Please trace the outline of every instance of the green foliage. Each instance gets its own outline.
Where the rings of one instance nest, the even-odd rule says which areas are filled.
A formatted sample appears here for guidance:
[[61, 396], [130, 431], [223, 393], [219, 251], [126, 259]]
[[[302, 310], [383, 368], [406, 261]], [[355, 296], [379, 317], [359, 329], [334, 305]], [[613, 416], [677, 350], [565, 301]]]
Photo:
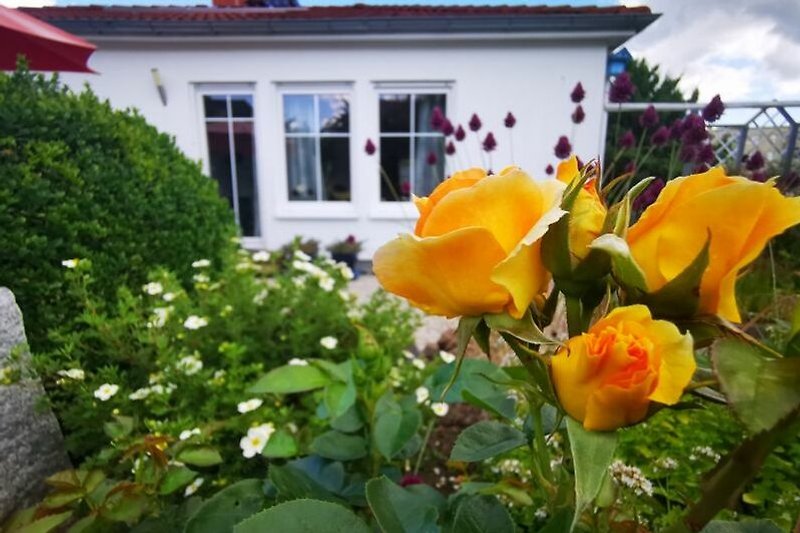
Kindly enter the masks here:
[[267, 499], [262, 489], [263, 482], [256, 479], [247, 479], [238, 482], [220, 491], [200, 505], [188, 521], [183, 533], [229, 533], [233, 531], [236, 524], [262, 510], [267, 503]]
[[342, 507], [332, 503], [307, 499], [300, 499], [275, 506], [252, 517], [241, 523], [234, 528], [234, 533], [261, 533], [267, 531], [279, 531], [283, 533], [318, 533], [322, 531], [333, 533], [369, 533], [370, 531], [366, 524], [353, 513]]
[[494, 421], [482, 421], [469, 427], [460, 434], [451, 453], [451, 460], [471, 462], [484, 460], [524, 445], [528, 442], [524, 433], [503, 423]]
[[174, 271], [181, 284], [190, 281], [192, 260], [206, 258], [219, 268], [235, 233], [231, 211], [218, 196], [214, 182], [203, 175], [198, 165], [182, 155], [170, 136], [160, 133], [134, 111], [114, 111], [107, 102], [102, 102], [88, 89], [76, 94], [63, 87], [56, 78], [47, 79], [22, 67], [13, 74], [0, 73], [0, 228], [0, 248], [3, 252], [0, 286], [11, 287], [24, 314], [28, 339], [35, 350], [47, 347], [47, 330], [57, 325], [67, 325], [77, 316], [79, 304], [68, 291], [62, 261], [78, 257], [93, 261], [97, 292], [111, 299], [120, 283], [137, 286], [144, 282], [150, 270], [160, 265]]

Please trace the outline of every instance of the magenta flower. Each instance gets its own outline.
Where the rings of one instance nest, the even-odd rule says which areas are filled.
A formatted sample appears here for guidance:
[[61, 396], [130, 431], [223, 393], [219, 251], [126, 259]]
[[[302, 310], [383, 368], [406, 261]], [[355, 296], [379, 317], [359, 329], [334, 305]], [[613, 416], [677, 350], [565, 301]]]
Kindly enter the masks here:
[[406, 487], [411, 485], [424, 484], [424, 481], [422, 477], [416, 474], [406, 473], [401, 479], [399, 483], [401, 487]]
[[663, 146], [669, 141], [670, 135], [670, 129], [665, 126], [660, 126], [653, 134], [650, 140], [653, 145], [657, 147]]
[[651, 103], [646, 109], [639, 117], [639, 122], [641, 126], [648, 129], [654, 127], [658, 124], [659, 120], [658, 114], [654, 106]]
[[696, 161], [699, 163], [704, 163], [710, 165], [716, 162], [716, 155], [714, 151], [713, 146], [709, 143], [703, 143], [700, 147], [696, 155]]
[[454, 127], [452, 123], [449, 119], [445, 118], [442, 126], [441, 131], [445, 137], [452, 135], [454, 132]]
[[552, 164], [548, 164], [546, 168], [545, 169], [545, 173], [548, 175], [552, 175], [554, 172], [554, 168]]
[[623, 103], [629, 101], [632, 97], [636, 89], [636, 88], [627, 72], [623, 72], [614, 79], [609, 91], [609, 101], [613, 103]]
[[491, 131], [486, 136], [482, 144], [483, 148], [486, 152], [490, 152], [496, 149], [497, 143]]
[[696, 156], [697, 150], [694, 145], [682, 144], [680, 152], [679, 157], [682, 162], [688, 163], [694, 161]]
[[762, 182], [762, 183], [766, 181], [767, 180], [767, 176], [765, 172], [761, 171], [756, 171], [758, 172], [753, 172], [750, 177], [752, 181]]
[[461, 125], [459, 125], [456, 129], [454, 136], [456, 140], [457, 141], [463, 141], [466, 135], [465, 131]]
[[431, 116], [430, 123], [432, 129], [437, 131], [441, 130], [444, 123], [445, 117], [440, 107], [436, 105], [433, 109]]
[[446, 155], [451, 155], [455, 154], [456, 150], [454, 143], [451, 141], [449, 141], [446, 146], [445, 151]]
[[375, 154], [376, 150], [376, 146], [374, 144], [371, 139], [367, 139], [366, 143], [364, 147], [366, 154], [370, 156]]
[[410, 193], [411, 186], [409, 181], [403, 181], [400, 186], [401, 192], [402, 195], [407, 197]]
[[623, 149], [629, 149], [635, 146], [636, 142], [636, 138], [631, 130], [627, 130], [619, 139], [619, 147]]
[[573, 123], [578, 124], [582, 123], [585, 118], [585, 113], [581, 105], [578, 105], [575, 109], [571, 117]]
[[635, 199], [633, 204], [634, 210], [641, 212], [648, 206], [653, 203], [654, 203], [661, 191], [665, 187], [665, 183], [660, 177], [650, 183], [640, 195]]
[[506, 116], [504, 120], [504, 123], [505, 127], [509, 128], [513, 128], [514, 127], [516, 123], [516, 119], [514, 115], [509, 111]]
[[705, 121], [698, 114], [689, 114], [683, 119], [681, 139], [684, 145], [696, 145], [701, 143], [708, 138]]
[[560, 159], [566, 159], [571, 154], [572, 148], [567, 137], [565, 136], [560, 136], [557, 143], [554, 148], [554, 152], [556, 156]]
[[469, 128], [471, 131], [476, 132], [480, 130], [482, 126], [482, 124], [477, 114], [473, 114], [468, 124]]
[[575, 86], [570, 95], [571, 101], [577, 104], [582, 102], [585, 96], [585, 91], [581, 83], [579, 81]]
[[706, 105], [702, 112], [702, 116], [705, 121], [712, 123], [719, 119], [725, 111], [725, 107], [721, 99], [719, 94], [712, 98], [710, 102]]
[[680, 138], [683, 132], [683, 120], [680, 118], [676, 118], [671, 125], [669, 134], [671, 139], [675, 140]]
[[428, 165], [433, 166], [437, 164], [438, 160], [437, 156], [436, 155], [433, 151], [430, 151], [427, 156], [427, 163]]
[[746, 163], [746, 169], [750, 171], [756, 171], [760, 169], [765, 166], [765, 161], [763, 156], [760, 151], [756, 150], [747, 158]]

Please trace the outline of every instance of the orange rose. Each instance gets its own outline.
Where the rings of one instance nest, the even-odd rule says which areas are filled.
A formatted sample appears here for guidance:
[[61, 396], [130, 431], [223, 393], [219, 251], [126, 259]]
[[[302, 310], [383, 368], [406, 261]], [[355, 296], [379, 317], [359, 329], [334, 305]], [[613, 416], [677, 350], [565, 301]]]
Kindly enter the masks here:
[[674, 179], [667, 184], [656, 201], [646, 209], [639, 220], [630, 227], [626, 238], [633, 257], [645, 275], [648, 291], [654, 292], [679, 275], [700, 253], [710, 233], [709, 263], [701, 279], [699, 313], [714, 314], [738, 323], [740, 318], [735, 296], [735, 285], [738, 274], [747, 265], [756, 259], [771, 238], [800, 222], [800, 198], [786, 198], [772, 184], [755, 182], [743, 177], [727, 176], [722, 168], [718, 167], [703, 173]]
[[587, 430], [606, 431], [639, 422], [646, 416], [651, 401], [669, 405], [677, 403], [696, 368], [693, 352], [693, 343], [690, 334], [682, 335], [674, 324], [661, 320], [653, 320], [648, 307], [640, 305], [617, 308], [593, 325], [588, 332], [570, 339], [566, 348], [553, 357], [551, 367], [553, 383], [560, 403], [569, 415], [582, 423]]
[[551, 276], [543, 266], [540, 255], [540, 240], [549, 226], [565, 213], [559, 208], [563, 184], [554, 180], [535, 181], [517, 167], [508, 167], [497, 175], [489, 176], [481, 169], [472, 169], [457, 173], [443, 182], [427, 197], [414, 199], [420, 215], [413, 235], [404, 234], [381, 247], [373, 258], [374, 271], [381, 285], [388, 291], [408, 299], [412, 304], [431, 314], [450, 316], [476, 316], [486, 313], [508, 312], [518, 318], [522, 316], [535, 296], [545, 291]]
[[[601, 234], [607, 213], [607, 209], [601, 200], [597, 188], [597, 182], [596, 178], [590, 178], [584, 184], [576, 199], [570, 212], [568, 241], [571, 255], [579, 261], [586, 257], [589, 251], [589, 244]], [[567, 184], [578, 178], [580, 174], [578, 166], [577, 157], [573, 155], [567, 160], [560, 163], [557, 170], [557, 179]]]

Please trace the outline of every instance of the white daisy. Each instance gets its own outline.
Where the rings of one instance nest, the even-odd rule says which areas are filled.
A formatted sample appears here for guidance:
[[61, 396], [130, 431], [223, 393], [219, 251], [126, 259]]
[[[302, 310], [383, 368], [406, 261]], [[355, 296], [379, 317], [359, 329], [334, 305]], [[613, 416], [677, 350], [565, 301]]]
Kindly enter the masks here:
[[415, 391], [416, 401], [420, 404], [426, 402], [430, 397], [430, 393], [428, 389], [423, 386], [419, 386]]
[[347, 264], [343, 263], [338, 263], [337, 267], [341, 275], [344, 279], [349, 281], [354, 279], [354, 273]]
[[153, 296], [161, 294], [163, 291], [163, 287], [161, 283], [157, 282], [149, 282], [142, 287], [144, 292], [149, 295]]
[[203, 367], [203, 363], [201, 359], [194, 355], [190, 355], [182, 358], [177, 362], [176, 368], [180, 370], [188, 376], [193, 375], [199, 372]]
[[252, 255], [252, 260], [255, 262], [269, 262], [270, 258], [270, 253], [262, 250], [257, 252]]
[[72, 259], [64, 260], [61, 262], [62, 266], [69, 269], [73, 269], [76, 268], [79, 262], [79, 259], [75, 258], [77, 259]]
[[120, 386], [114, 384], [103, 383], [98, 389], [93, 392], [94, 396], [101, 401], [107, 401], [118, 392]]
[[312, 258], [307, 254], [300, 250], [296, 250], [294, 253], [294, 258], [299, 260], [302, 261], [307, 261], [305, 262], [311, 261]]
[[198, 284], [208, 283], [210, 281], [210, 277], [208, 275], [204, 274], [195, 274], [193, 277], [194, 282]]
[[413, 366], [420, 370], [424, 370], [426, 366], [426, 362], [419, 358], [414, 358], [411, 362]]
[[191, 315], [185, 320], [183, 325], [187, 329], [191, 330], [195, 330], [199, 329], [208, 325], [208, 321], [206, 318], [195, 315]]
[[449, 411], [449, 404], [442, 402], [435, 402], [431, 404], [431, 409], [436, 416], [442, 417], [446, 415]]
[[85, 372], [81, 369], [69, 369], [65, 370], [60, 370], [56, 373], [59, 375], [73, 380], [79, 381], [83, 381], [85, 378]]
[[321, 277], [318, 282], [319, 287], [325, 291], [325, 292], [329, 292], [333, 290], [335, 286], [335, 280], [331, 277], [326, 275], [325, 277]]
[[162, 299], [167, 302], [170, 302], [174, 300], [177, 296], [174, 292], [168, 292], [163, 294]]
[[289, 360], [288, 365], [293, 366], [307, 366], [310, 364], [305, 359], [297, 358], [293, 358]]
[[140, 388], [135, 391], [128, 396], [130, 400], [136, 401], [145, 399], [152, 392], [150, 388], [144, 387], [145, 388]]
[[202, 486], [204, 482], [204, 478], [197, 478], [191, 482], [185, 489], [184, 494], [185, 497], [188, 497], [196, 493], [198, 489]]
[[154, 317], [148, 322], [147, 326], [150, 328], [162, 328], [166, 323], [173, 308], [171, 307], [157, 307], [152, 309]]
[[210, 260], [206, 259], [200, 259], [195, 261], [190, 265], [194, 268], [205, 268], [209, 267], [211, 263]]
[[447, 351], [442, 350], [438, 353], [440, 357], [444, 363], [449, 364], [455, 361], [457, 357], [453, 354]]
[[244, 414], [250, 412], [259, 408], [263, 404], [263, 400], [257, 398], [253, 398], [246, 401], [237, 404], [237, 409], [239, 413]]
[[179, 440], [184, 441], [190, 439], [192, 436], [201, 434], [201, 430], [199, 428], [195, 427], [195, 428], [188, 430], [183, 430], [179, 435]]
[[320, 344], [325, 348], [329, 350], [335, 349], [338, 345], [338, 339], [332, 336], [327, 336], [320, 339]]
[[249, 429], [246, 436], [242, 437], [240, 441], [240, 447], [244, 457], [249, 459], [262, 452], [274, 431], [274, 424], [268, 423]]

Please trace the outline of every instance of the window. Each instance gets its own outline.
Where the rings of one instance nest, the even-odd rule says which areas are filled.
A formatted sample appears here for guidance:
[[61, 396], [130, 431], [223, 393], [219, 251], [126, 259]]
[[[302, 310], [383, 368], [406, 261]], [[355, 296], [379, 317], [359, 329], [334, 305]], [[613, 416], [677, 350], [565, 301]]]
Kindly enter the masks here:
[[431, 117], [435, 106], [440, 108], [446, 114], [446, 94], [381, 94], [379, 106], [380, 135], [381, 201], [408, 201], [412, 193], [418, 196], [426, 196], [445, 178], [444, 136], [431, 128]]
[[251, 94], [204, 94], [203, 101], [210, 176], [217, 181], [220, 194], [228, 200], [234, 212], [236, 221], [244, 236], [259, 236], [258, 205], [255, 166], [255, 153], [253, 99]]
[[284, 129], [286, 149], [288, 196], [290, 201], [323, 201], [346, 202], [351, 200], [350, 167], [350, 141], [349, 102], [344, 94], [283, 94]]

